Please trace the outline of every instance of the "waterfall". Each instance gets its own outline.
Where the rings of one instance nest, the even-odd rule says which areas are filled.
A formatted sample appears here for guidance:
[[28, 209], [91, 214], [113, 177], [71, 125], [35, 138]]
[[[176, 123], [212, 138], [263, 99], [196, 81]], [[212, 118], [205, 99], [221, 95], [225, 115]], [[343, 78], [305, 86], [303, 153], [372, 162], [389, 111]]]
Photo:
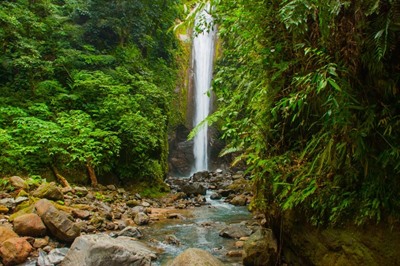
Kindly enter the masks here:
[[[209, 25], [212, 24], [212, 17], [205, 10], [209, 9], [209, 6], [208, 6], [196, 17], [196, 27], [203, 28], [203, 32], [194, 37], [193, 44], [193, 60], [195, 100], [194, 117], [194, 126], [196, 126], [208, 116], [210, 111], [210, 101], [209, 92], [211, 85], [213, 67], [214, 49], [216, 33], [214, 29], [205, 29], [204, 23]], [[206, 122], [199, 130], [194, 138], [194, 167], [193, 172], [208, 170], [208, 126]]]

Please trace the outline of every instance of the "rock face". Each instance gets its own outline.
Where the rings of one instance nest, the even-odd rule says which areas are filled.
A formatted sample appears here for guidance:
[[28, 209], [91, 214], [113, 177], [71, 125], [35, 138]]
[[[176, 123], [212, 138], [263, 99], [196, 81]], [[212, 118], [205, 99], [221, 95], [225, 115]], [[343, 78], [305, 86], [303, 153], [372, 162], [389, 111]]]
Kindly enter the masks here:
[[73, 222], [69, 219], [67, 214], [63, 212], [56, 209], [47, 199], [42, 199], [36, 202], [35, 206], [37, 213], [51, 233], [61, 241], [70, 242], [74, 241], [74, 239], [80, 235], [80, 228]]
[[176, 130], [174, 135], [169, 136], [169, 145], [170, 149], [169, 156], [169, 168], [171, 172], [175, 175], [182, 176], [189, 176], [191, 171], [194, 160], [193, 149], [193, 141], [187, 141], [187, 137], [190, 131], [189, 129], [182, 125], [180, 125]]
[[99, 234], [97, 235], [86, 235], [76, 238], [61, 265], [64, 266], [74, 266], [78, 265], [87, 266], [123, 266], [121, 265], [144, 266], [151, 265], [152, 260], [156, 259], [156, 255], [151, 250], [141, 243], [125, 237], [119, 237], [115, 239], [108, 236], [108, 235]]
[[60, 188], [56, 186], [57, 185], [53, 182], [49, 183], [44, 183], [39, 186], [35, 192], [34, 190], [33, 196], [40, 198], [44, 198], [57, 201], [58, 200], [63, 200], [64, 198], [63, 194]]
[[13, 224], [14, 222], [14, 231], [18, 234], [24, 236], [28, 236], [37, 237], [44, 236], [46, 233], [46, 228], [40, 217], [36, 214], [35, 213], [31, 213], [29, 214], [25, 214], [18, 217], [14, 219]]
[[208, 252], [200, 249], [194, 248], [189, 248], [175, 258], [168, 266], [205, 266], [203, 265], [212, 266], [220, 266], [224, 265], [223, 263]]
[[0, 251], [0, 256], [2, 257], [4, 265], [8, 266], [9, 265], [14, 265], [19, 264], [25, 262], [30, 253], [32, 249], [32, 247], [29, 243], [25, 238], [15, 237], [8, 239], [1, 244]]
[[276, 265], [277, 252], [278, 250], [276, 238], [274, 236], [272, 230], [263, 228], [258, 230], [245, 241], [243, 252], [243, 265], [247, 266], [254, 265], [267, 266], [271, 266]]

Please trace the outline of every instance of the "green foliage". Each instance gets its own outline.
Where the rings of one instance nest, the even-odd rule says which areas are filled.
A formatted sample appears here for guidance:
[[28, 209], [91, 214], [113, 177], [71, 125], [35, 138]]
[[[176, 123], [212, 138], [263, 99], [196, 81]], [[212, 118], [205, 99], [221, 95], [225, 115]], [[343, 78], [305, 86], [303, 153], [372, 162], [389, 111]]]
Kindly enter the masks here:
[[221, 155], [233, 153], [236, 157], [233, 163], [245, 162], [253, 179], [256, 196], [252, 206], [271, 213], [294, 209], [302, 210], [313, 224], [338, 224], [351, 221], [359, 225], [369, 220], [379, 221], [390, 215], [398, 219], [400, 187], [396, 179], [400, 172], [399, 154], [400, 140], [397, 133], [399, 129], [399, 40], [400, 1], [319, 1], [297, 0], [273, 1], [239, 1], [219, 1], [214, 8], [224, 49], [218, 61], [213, 87], [217, 97], [219, 110], [207, 119], [211, 123], [219, 120], [227, 146]]
[[0, 6], [0, 88], [2, 92], [0, 98], [0, 167], [2, 174], [43, 174], [54, 167], [62, 172], [70, 172], [87, 167], [93, 168], [98, 175], [116, 175], [125, 181], [149, 179], [160, 179], [167, 173], [167, 130], [171, 112], [169, 108], [176, 82], [175, 59], [177, 44], [174, 34], [169, 30], [178, 14], [176, 0], [158, 1], [126, 1], [77, 0], [67, 1], [1, 1]]

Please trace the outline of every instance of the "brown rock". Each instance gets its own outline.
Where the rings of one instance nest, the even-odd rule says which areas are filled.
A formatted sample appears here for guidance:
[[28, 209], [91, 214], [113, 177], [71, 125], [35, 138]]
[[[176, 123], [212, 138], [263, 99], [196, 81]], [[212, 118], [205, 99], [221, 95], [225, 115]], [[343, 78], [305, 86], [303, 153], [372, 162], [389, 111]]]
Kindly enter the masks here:
[[72, 211], [72, 215], [76, 218], [84, 219], [85, 220], [89, 218], [90, 216], [90, 212], [86, 210], [83, 210], [75, 209], [73, 210]]
[[44, 236], [46, 233], [46, 228], [40, 217], [36, 214], [35, 213], [31, 213], [29, 214], [25, 214], [15, 218], [13, 223], [15, 232], [19, 234], [19, 235], [36, 237], [40, 236]]
[[195, 266], [202, 266], [206, 265], [211, 266], [220, 266], [224, 265], [222, 262], [208, 252], [200, 249], [194, 248], [189, 248], [175, 258], [168, 266], [188, 266], [186, 265]]
[[0, 226], [0, 244], [7, 240], [8, 239], [12, 238], [19, 237], [13, 230], [9, 228], [4, 226]]
[[245, 206], [247, 202], [247, 198], [243, 195], [241, 195], [234, 197], [231, 201], [230, 203], [233, 205], [238, 206]]
[[0, 248], [0, 254], [3, 260], [4, 265], [8, 266], [9, 265], [14, 265], [19, 264], [25, 262], [27, 258], [32, 250], [32, 246], [29, 243], [25, 238], [15, 237], [13, 237], [3, 242]]
[[72, 242], [74, 239], [80, 235], [80, 229], [74, 222], [69, 219], [68, 215], [64, 212], [56, 209], [49, 201], [45, 199], [40, 199], [35, 205], [38, 214], [46, 226], [53, 235], [57, 238], [62, 241], [68, 242]]
[[0, 206], [0, 213], [4, 214], [8, 213], [9, 209], [10, 208], [5, 207], [7, 206], [1, 205]]
[[11, 185], [16, 188], [29, 189], [29, 185], [27, 184], [25, 180], [18, 176], [13, 176], [9, 178]]
[[230, 250], [232, 251], [228, 251], [226, 255], [229, 257], [242, 257], [242, 250]]
[[33, 245], [34, 248], [42, 248], [48, 245], [49, 241], [49, 237], [47, 236], [44, 238], [35, 238]]

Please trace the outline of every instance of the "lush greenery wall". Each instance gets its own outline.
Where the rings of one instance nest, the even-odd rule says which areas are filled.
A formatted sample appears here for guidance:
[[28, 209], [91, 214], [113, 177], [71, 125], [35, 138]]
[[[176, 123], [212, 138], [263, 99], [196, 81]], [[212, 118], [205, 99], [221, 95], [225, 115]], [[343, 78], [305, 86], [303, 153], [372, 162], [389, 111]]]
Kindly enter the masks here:
[[224, 152], [237, 154], [237, 160], [246, 162], [257, 196], [252, 205], [268, 213], [279, 214], [286, 210], [297, 209], [313, 224], [338, 224], [349, 221], [360, 224], [370, 220], [379, 221], [384, 218], [398, 219], [400, 211], [400, 98], [399, 93], [400, 63], [400, 1], [392, 0], [345, 1], [341, 0], [285, 0], [281, 1], [267, 0], [250, 1], [246, 0], [226, 1], [213, 0], [213, 4], [223, 48], [223, 53], [218, 62], [213, 88], [218, 97], [219, 110], [209, 118], [210, 122], [219, 121], [228, 145]]
[[0, 3], [0, 168], [0, 174], [39, 174], [50, 170], [61, 175], [64, 169], [86, 169], [93, 182], [96, 175], [113, 174], [124, 180], [158, 179], [164, 176], [167, 170], [167, 130], [171, 115], [170, 104], [175, 87], [177, 71], [175, 60], [178, 47], [174, 34], [170, 29], [178, 15], [177, 7], [180, 1], [174, 0], [34, 0], [5, 0]]

